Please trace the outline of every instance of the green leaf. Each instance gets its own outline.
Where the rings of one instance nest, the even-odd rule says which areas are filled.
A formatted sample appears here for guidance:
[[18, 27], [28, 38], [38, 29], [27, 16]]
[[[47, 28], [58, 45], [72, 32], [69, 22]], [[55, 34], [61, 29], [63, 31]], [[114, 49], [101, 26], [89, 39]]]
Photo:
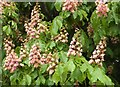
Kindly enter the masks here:
[[18, 14], [16, 12], [12, 11], [12, 17], [17, 19], [18, 22]]
[[12, 26], [13, 28], [17, 28], [17, 23], [13, 21], [10, 22], [12, 22]]
[[57, 85], [57, 84], [60, 80], [60, 76], [59, 76], [58, 72], [55, 72], [52, 77], [52, 81]]
[[89, 73], [92, 75], [94, 68], [88, 63], [87, 65]]
[[41, 42], [40, 47], [41, 51], [44, 51], [45, 49], [45, 44], [42, 44]]
[[74, 65], [73, 60], [70, 59], [66, 64], [65, 68], [67, 68], [67, 70], [73, 72], [75, 68], [75, 63]]
[[59, 75], [60, 77], [62, 75], [63, 71], [63, 66], [61, 64], [56, 67], [56, 71]]
[[62, 0], [56, 0], [55, 5], [56, 10], [59, 11], [61, 10], [62, 2]]
[[71, 13], [68, 11], [64, 11], [63, 14], [63, 18], [68, 18], [69, 17]]
[[87, 66], [85, 62], [84, 65], [83, 63], [81, 67], [80, 65], [80, 71], [81, 69], [82, 73], [86, 71], [88, 67]]
[[84, 73], [82, 73], [78, 67], [76, 68], [75, 69], [71, 74], [71, 78], [75, 78], [74, 79], [79, 81], [81, 84], [85, 79], [86, 77]]
[[100, 72], [98, 72], [98, 76], [97, 76], [99, 81], [100, 81], [105, 85], [109, 85], [113, 86], [114, 85], [110, 78], [104, 74], [106, 73], [100, 68], [95, 69]]
[[17, 78], [17, 74], [16, 73], [12, 75], [11, 74], [10, 79], [11, 85], [16, 85], [17, 83], [16, 82]]
[[[114, 4], [111, 6], [112, 10], [111, 8], [112, 15], [115, 21], [115, 24], [118, 24], [120, 21], [120, 19], [118, 15], [120, 14], [116, 13], [116, 9], [117, 11], [119, 7], [118, 8], [117, 3], [112, 3]], [[111, 17], [111, 14], [110, 15]]]
[[31, 80], [32, 80], [30, 75], [26, 74], [28, 75], [25, 76], [26, 78], [27, 85], [30, 85], [31, 84]]
[[80, 11], [84, 17], [88, 20], [87, 15], [88, 15], [84, 10], [80, 10]]
[[45, 72], [47, 68], [47, 64], [45, 64], [41, 66], [40, 71], [41, 73], [45, 73]]
[[29, 59], [27, 59], [23, 61], [23, 63], [28, 65], [30, 67]]
[[[64, 83], [67, 77], [67, 71], [64, 72], [64, 68], [62, 64], [58, 64], [60, 65], [56, 66], [55, 73], [56, 73], [55, 76], [56, 74], [60, 77], [56, 77], [61, 79], [58, 80], [62, 83]], [[57, 82], [56, 81], [56, 83], [57, 83]]]
[[67, 57], [67, 53], [62, 51], [59, 53], [60, 61], [66, 63], [68, 59]]
[[52, 79], [50, 75], [49, 77], [46, 81], [46, 84], [50, 85], [54, 85], [54, 81], [53, 83]]
[[10, 27], [10, 25], [7, 25], [3, 27], [3, 31], [8, 35], [9, 35], [13, 32], [12, 31]]
[[92, 14], [91, 19], [90, 17], [90, 21], [92, 25], [93, 29], [97, 29], [98, 27], [101, 23], [100, 24], [100, 19], [98, 17], [96, 13], [96, 9]]
[[105, 82], [106, 85], [111, 85], [109, 86], [114, 87], [114, 84], [109, 77], [105, 75], [104, 79], [105, 78], [106, 79]]
[[98, 44], [101, 38], [100, 37], [98, 32], [95, 32], [93, 38], [93, 39], [96, 45], [97, 44]]
[[52, 26], [50, 28], [51, 32], [53, 35], [57, 35], [58, 29], [58, 25], [57, 27], [56, 21], [53, 21]]
[[40, 85], [40, 78], [38, 77], [36, 81], [35, 80], [36, 85]]
[[3, 27], [3, 31], [7, 31], [5, 30], [10, 26], [8, 25], [7, 25]]
[[67, 78], [68, 71], [67, 73], [66, 71], [62, 73], [61, 78], [61, 83], [64, 84]]
[[32, 79], [34, 79], [38, 77], [38, 72], [35, 70], [30, 70], [32, 71], [31, 76]]
[[76, 19], [78, 15], [78, 12], [76, 10], [73, 14], [73, 18]]
[[83, 18], [81, 11], [79, 9], [78, 14], [79, 18], [80, 16], [80, 22]]
[[44, 84], [45, 84], [45, 80], [44, 75], [43, 77], [42, 75], [38, 77], [36, 81], [35, 80], [36, 85], [40, 85], [41, 83]]
[[20, 85], [26, 85], [26, 77], [24, 75], [20, 82]]
[[60, 30], [62, 26], [62, 22], [63, 20], [61, 16], [56, 16], [58, 17], [54, 18], [53, 22], [50, 28], [51, 32], [51, 34], [56, 35], [57, 35], [59, 28]]
[[40, 82], [43, 84], [45, 84], [45, 80], [44, 76], [40, 76]]
[[105, 85], [113, 85], [112, 81], [111, 80], [111, 79], [106, 76], [104, 71], [100, 68], [97, 66], [94, 68], [93, 74], [92, 72], [90, 81], [93, 83], [93, 82], [97, 82], [97, 79], [102, 83]]
[[104, 75], [105, 75], [99, 67], [98, 69], [99, 73], [98, 74], [98, 80], [102, 81], [100, 82], [104, 84], [105, 84], [105, 79]]
[[18, 55], [20, 51], [20, 46], [17, 46], [15, 49], [15, 51]]
[[88, 50], [90, 41], [89, 40], [87, 35], [86, 34], [82, 29], [81, 32], [80, 40], [83, 46], [83, 50], [87, 51]]
[[57, 18], [56, 23], [59, 29], [62, 27], [62, 22], [59, 18], [58, 20]]
[[0, 75], [2, 75], [2, 67], [0, 67]]
[[93, 83], [97, 81], [98, 77], [100, 71], [99, 71], [98, 67], [95, 67], [95, 68], [92, 74], [91, 81]]
[[50, 49], [51, 49], [56, 46], [55, 42], [53, 40], [50, 44]]

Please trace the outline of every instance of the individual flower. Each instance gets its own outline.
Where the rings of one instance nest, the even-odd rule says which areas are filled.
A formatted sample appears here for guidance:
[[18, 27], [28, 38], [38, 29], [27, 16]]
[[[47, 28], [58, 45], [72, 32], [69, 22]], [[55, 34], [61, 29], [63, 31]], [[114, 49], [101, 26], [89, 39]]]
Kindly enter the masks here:
[[97, 65], [102, 66], [102, 61], [103, 63], [104, 59], [106, 48], [106, 37], [103, 37], [100, 41], [98, 45], [97, 45], [95, 50], [93, 52], [91, 57], [90, 58], [89, 63], [91, 64], [95, 63], [93, 64], [99, 64]]

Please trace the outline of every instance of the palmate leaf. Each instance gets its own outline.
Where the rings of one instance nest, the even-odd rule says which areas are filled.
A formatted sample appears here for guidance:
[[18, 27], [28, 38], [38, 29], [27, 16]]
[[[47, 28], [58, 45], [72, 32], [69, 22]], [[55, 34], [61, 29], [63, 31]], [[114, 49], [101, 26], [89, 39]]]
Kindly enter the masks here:
[[77, 80], [81, 83], [85, 80], [86, 77], [84, 73], [83, 74], [77, 66], [75, 69], [71, 74], [71, 78]]
[[58, 72], [55, 72], [52, 77], [52, 81], [57, 85], [60, 80], [60, 74], [59, 76]]
[[76, 19], [78, 15], [78, 12], [76, 10], [73, 14], [73, 18]]
[[39, 76], [35, 82], [37, 86], [38, 85], [45, 84], [45, 80], [46, 81], [44, 77], [45, 76], [40, 75], [42, 76]]
[[75, 68], [75, 63], [74, 65], [73, 60], [70, 59], [65, 65], [66, 70], [72, 72], [73, 72]]
[[6, 34], [7, 35], [13, 34], [12, 33], [12, 29], [11, 31], [10, 25], [5, 25], [7, 26], [3, 26], [3, 30]]
[[45, 65], [42, 65], [40, 69], [40, 73], [45, 73], [45, 72], [47, 69], [48, 65], [47, 64], [43, 64]]
[[64, 19], [69, 17], [71, 13], [68, 11], [64, 11], [60, 13], [60, 16], [61, 14]]
[[60, 54], [59, 55], [60, 61], [66, 63], [68, 59], [67, 57], [67, 53], [63, 51], [62, 51], [58, 53]]
[[96, 66], [94, 69], [93, 73], [90, 75], [92, 76], [90, 80], [92, 83], [99, 81], [98, 80], [105, 85], [109, 85], [113, 86], [114, 85], [110, 78], [107, 76], [106, 76], [104, 71], [100, 68]]
[[40, 79], [39, 76], [35, 82], [36, 85], [40, 85]]
[[53, 82], [55, 82], [57, 84], [59, 81], [61, 84], [65, 84], [64, 83], [67, 77], [68, 71], [65, 70], [63, 65], [61, 64], [60, 64], [56, 67], [55, 72], [52, 77]]
[[88, 68], [85, 62], [84, 65], [83, 63], [81, 67], [80, 65], [80, 69], [83, 74], [87, 69]]
[[51, 34], [53, 35], [57, 35], [59, 29], [61, 29], [61, 28], [63, 24], [62, 25], [63, 18], [60, 16], [56, 16], [58, 17], [55, 17], [50, 28]]
[[54, 4], [57, 11], [60, 11], [61, 9], [62, 4], [62, 0], [56, 0], [55, 4]]
[[10, 76], [11, 85], [17, 85], [16, 81], [17, 79], [17, 74], [15, 72], [14, 74]]
[[24, 76], [19, 83], [19, 85], [26, 85], [26, 77]]
[[27, 74], [26, 76], [25, 74], [26, 80], [27, 85], [30, 85], [32, 80], [31, 76]]
[[50, 49], [51, 49], [56, 46], [55, 42], [53, 41], [51, 42], [50, 43]]

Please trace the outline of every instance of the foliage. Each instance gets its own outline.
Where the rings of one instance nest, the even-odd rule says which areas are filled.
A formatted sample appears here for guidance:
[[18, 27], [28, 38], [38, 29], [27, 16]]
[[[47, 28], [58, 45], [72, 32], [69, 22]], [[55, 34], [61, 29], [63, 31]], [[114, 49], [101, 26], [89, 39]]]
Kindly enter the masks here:
[[[15, 69], [13, 73], [10, 73], [9, 70], [5, 70], [4, 64], [5, 64], [7, 56], [6, 49], [2, 51], [2, 85], [47, 85], [51, 86], [54, 85], [58, 86], [69, 85], [73, 86], [78, 84], [85, 87], [93, 85], [97, 85], [112, 86], [120, 84], [119, 73], [117, 72], [119, 69], [119, 62], [120, 36], [120, 10], [118, 10], [120, 6], [120, 2], [108, 2], [109, 11], [106, 16], [99, 17], [96, 12], [96, 7], [95, 3], [84, 2], [78, 6], [74, 13], [69, 10], [62, 11], [63, 2], [59, 2], [58, 0], [55, 2], [40, 2], [38, 3], [41, 7], [39, 15], [40, 15], [40, 22], [37, 21], [38, 26], [31, 27], [33, 31], [39, 27], [37, 30], [45, 28], [42, 33], [40, 30], [39, 35], [41, 37], [29, 39], [26, 29], [25, 25], [25, 21], [29, 21], [29, 22], [33, 20], [31, 14], [32, 10], [36, 4], [35, 2], [11, 2], [9, 6], [4, 7], [2, 15], [2, 19], [0, 21], [2, 22], [3, 38], [9, 38], [15, 46], [11, 47], [19, 58], [21, 57], [21, 50], [25, 56], [24, 56], [19, 63], [19, 66]], [[90, 57], [95, 48], [104, 36], [108, 39], [106, 39], [107, 45], [105, 54], [105, 60], [102, 66], [95, 64], [89, 64]], [[68, 56], [67, 54], [69, 49], [70, 49], [71, 41], [73, 41], [73, 38], [82, 45], [82, 52], [81, 50], [82, 56], [76, 55], [72, 55]], [[34, 68], [34, 64], [30, 64], [30, 60], [31, 48], [34, 52], [38, 52], [38, 50], [34, 50], [33, 45], [37, 46], [39, 50], [38, 56], [40, 53], [40, 62], [38, 62], [38, 66]], [[62, 29], [65, 29], [68, 34], [67, 42], [61, 42], [64, 38]], [[3, 45], [3, 49], [5, 49], [5, 41], [3, 41]], [[36, 53], [32, 56], [37, 55]]]

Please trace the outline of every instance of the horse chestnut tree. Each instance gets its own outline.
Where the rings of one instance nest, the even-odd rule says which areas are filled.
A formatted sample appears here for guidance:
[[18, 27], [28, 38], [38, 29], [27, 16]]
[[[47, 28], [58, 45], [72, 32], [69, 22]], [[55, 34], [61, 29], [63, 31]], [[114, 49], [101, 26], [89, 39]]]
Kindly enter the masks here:
[[120, 80], [119, 76], [120, 76], [119, 70], [120, 66], [119, 60], [120, 60], [119, 56], [120, 54], [119, 50], [120, 48], [120, 12], [119, 7], [120, 9], [120, 3], [113, 0], [109, 2], [105, 0], [97, 0], [94, 2], [87, 2], [83, 0], [59, 0], [61, 1], [56, 0], [56, 2], [10, 2], [0, 1], [0, 22], [2, 25], [0, 31], [0, 39], [2, 43], [0, 45], [0, 54], [2, 62], [0, 68], [0, 74], [2, 78], [0, 82], [2, 86], [13, 85], [22, 85], [31, 86], [35, 85], [46, 86], [82, 86], [87, 87], [92, 86], [115, 86], [120, 85]]

